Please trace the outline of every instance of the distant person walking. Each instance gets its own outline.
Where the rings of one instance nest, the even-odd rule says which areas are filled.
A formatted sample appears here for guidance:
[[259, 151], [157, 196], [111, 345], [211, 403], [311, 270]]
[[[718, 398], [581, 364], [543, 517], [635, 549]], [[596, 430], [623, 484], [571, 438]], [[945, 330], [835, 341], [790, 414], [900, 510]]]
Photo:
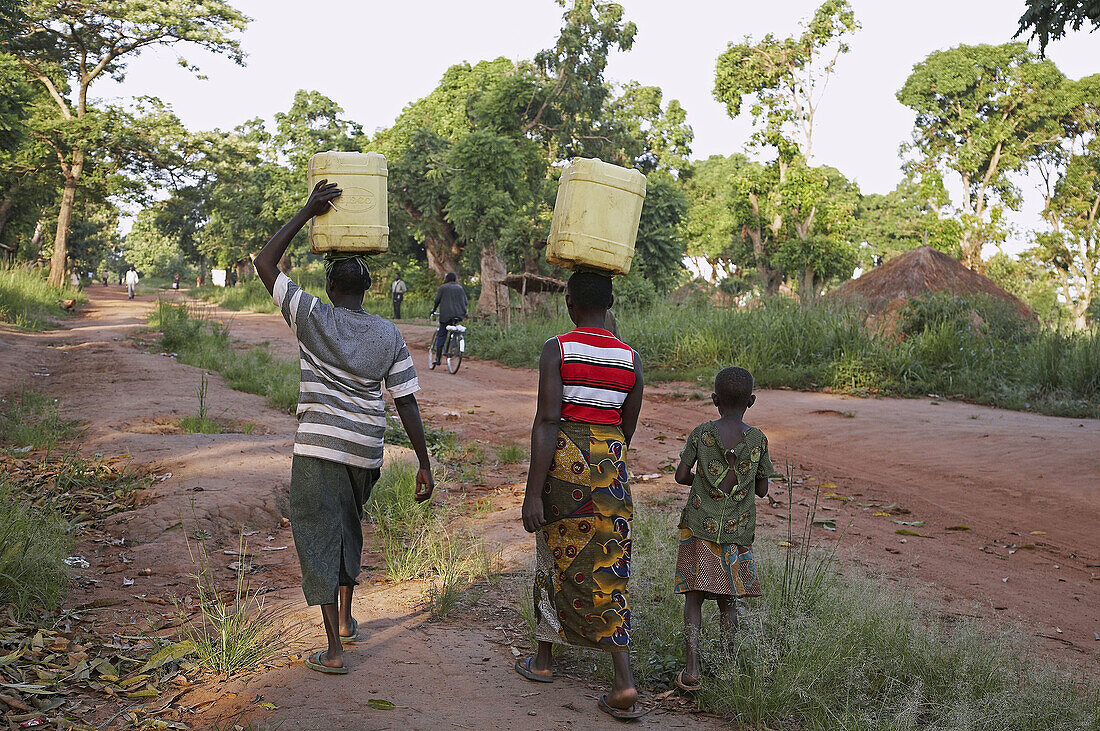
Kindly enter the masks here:
[[403, 298], [407, 291], [407, 285], [403, 280], [400, 272], [396, 272], [394, 281], [391, 286], [391, 292], [393, 301], [394, 319], [401, 319], [401, 307]]
[[432, 312], [439, 314], [439, 328], [437, 333], [435, 363], [438, 366], [447, 333], [447, 326], [456, 324], [467, 317], [467, 296], [463, 288], [457, 281], [456, 275], [452, 272], [445, 275], [444, 283], [437, 292], [433, 305]]
[[128, 294], [128, 298], [132, 300], [135, 296], [135, 289], [139, 279], [138, 275], [134, 267], [131, 265], [125, 275], [125, 283], [127, 287]]
[[81, 289], [81, 282], [80, 277], [76, 269], [71, 270], [70, 280], [71, 284], [74, 289]]
[[180, 288], [180, 276], [177, 272], [173, 277], [172, 289], [177, 290]]

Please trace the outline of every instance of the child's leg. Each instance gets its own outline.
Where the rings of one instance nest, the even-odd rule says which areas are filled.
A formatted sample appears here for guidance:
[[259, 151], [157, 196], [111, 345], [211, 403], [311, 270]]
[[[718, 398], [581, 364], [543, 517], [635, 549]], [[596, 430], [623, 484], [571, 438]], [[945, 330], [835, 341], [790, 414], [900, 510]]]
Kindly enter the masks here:
[[339, 609], [338, 628], [340, 634], [346, 637], [350, 637], [353, 633], [352, 619], [351, 614], [351, 608], [354, 585], [341, 585], [339, 588], [338, 599]]
[[737, 601], [735, 596], [723, 595], [716, 597], [720, 614], [720, 626], [726, 646], [728, 651], [732, 652], [734, 645], [734, 637], [737, 627]]
[[707, 595], [701, 591], [689, 591], [685, 593], [684, 618], [684, 636], [686, 652], [686, 666], [684, 674], [684, 680], [689, 682], [697, 679], [699, 675], [698, 660], [698, 645], [701, 628], [701, 616], [703, 602]]

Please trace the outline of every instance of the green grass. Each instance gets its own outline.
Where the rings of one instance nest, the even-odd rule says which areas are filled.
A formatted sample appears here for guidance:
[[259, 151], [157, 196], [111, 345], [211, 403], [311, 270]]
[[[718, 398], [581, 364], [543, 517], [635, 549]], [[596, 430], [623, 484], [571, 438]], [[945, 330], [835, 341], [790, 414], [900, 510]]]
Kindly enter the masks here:
[[161, 333], [160, 344], [162, 348], [177, 353], [181, 362], [221, 374], [230, 388], [264, 396], [272, 406], [290, 413], [294, 412], [298, 400], [300, 371], [299, 364], [295, 361], [278, 357], [266, 346], [257, 346], [241, 349], [233, 346], [226, 327], [210, 319], [200, 309], [184, 304], [175, 304], [161, 300], [150, 316], [149, 325]]
[[[695, 695], [698, 707], [759, 728], [822, 729], [996, 729], [1024, 731], [1037, 728], [1070, 731], [1100, 725], [1100, 686], [1081, 682], [1047, 666], [1016, 634], [943, 617], [899, 585], [854, 569], [837, 570], [829, 554], [813, 548], [808, 535], [794, 536], [796, 548], [784, 549], [765, 539], [753, 546], [765, 596], [749, 601], [732, 643], [719, 636], [714, 602], [705, 605], [702, 641], [704, 689]], [[654, 692], [666, 689], [683, 663], [683, 599], [673, 592], [678, 510], [636, 504], [633, 531], [634, 546], [630, 589], [633, 626], [632, 661], [637, 682]], [[611, 678], [611, 661], [601, 652], [595, 656], [601, 676]], [[522, 598], [518, 609], [534, 629], [529, 599]]]
[[409, 465], [396, 464], [385, 469], [372, 491], [366, 510], [386, 566], [387, 577], [392, 581], [399, 582], [415, 579], [427, 579], [428, 583], [424, 598], [425, 604], [433, 617], [443, 617], [453, 610], [473, 584], [494, 577], [494, 563], [483, 543], [475, 537], [453, 525], [453, 516], [447, 508], [415, 502], [415, 468]]
[[[863, 316], [857, 310], [822, 305], [809, 307], [781, 299], [767, 300], [750, 309], [724, 309], [661, 302], [645, 310], [616, 312], [623, 338], [641, 354], [648, 380], [695, 380], [708, 386], [717, 370], [736, 363], [753, 371], [758, 387], [840, 391], [859, 395], [878, 394], [909, 396], [933, 394], [997, 406], [1063, 416], [1100, 418], [1100, 329], [1074, 333], [1025, 323], [1008, 312], [1004, 304], [984, 298], [969, 299], [935, 295], [913, 301], [901, 314], [900, 337], [884, 336], [865, 326]], [[573, 327], [563, 312], [519, 321], [507, 328], [485, 324], [469, 329], [471, 353], [517, 367], [535, 367], [545, 338]]]
[[527, 450], [521, 445], [514, 443], [511, 443], [500, 446], [497, 450], [497, 457], [501, 464], [512, 464], [524, 461], [527, 457]]
[[68, 569], [63, 560], [68, 556], [72, 543], [68, 524], [56, 509], [41, 509], [28, 502], [20, 489], [10, 482], [7, 476], [0, 474], [0, 604], [10, 606], [18, 617], [27, 617], [33, 612], [56, 610], [66, 591], [68, 580]]
[[68, 314], [59, 304], [59, 300], [72, 299], [81, 304], [88, 300], [81, 291], [68, 286], [58, 289], [47, 284], [45, 271], [39, 271], [25, 267], [0, 267], [0, 321], [31, 330], [41, 330], [57, 327]]
[[[197, 621], [183, 622], [180, 633], [182, 640], [194, 643], [196, 660], [206, 670], [229, 677], [244, 672], [255, 670], [282, 657], [301, 632], [293, 629], [296, 625], [286, 621], [286, 611], [269, 606], [249, 581], [247, 547], [242, 535], [239, 544], [234, 586], [230, 593], [219, 590], [213, 565], [203, 540], [194, 551], [189, 543], [188, 548], [197, 571], [192, 577], [195, 582], [199, 615]], [[187, 615], [181, 609], [181, 620]]]
[[30, 446], [36, 449], [52, 449], [60, 442], [67, 441], [75, 437], [79, 430], [79, 421], [61, 419], [58, 401], [25, 386], [0, 401], [0, 443], [19, 448]]

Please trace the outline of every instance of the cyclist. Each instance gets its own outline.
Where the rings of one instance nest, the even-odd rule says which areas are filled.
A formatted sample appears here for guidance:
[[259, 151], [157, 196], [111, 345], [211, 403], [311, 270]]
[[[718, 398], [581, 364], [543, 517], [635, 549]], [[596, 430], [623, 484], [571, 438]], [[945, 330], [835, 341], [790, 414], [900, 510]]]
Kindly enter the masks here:
[[457, 281], [456, 275], [452, 272], [445, 274], [444, 283], [436, 293], [432, 311], [439, 314], [439, 328], [436, 338], [435, 365], [439, 364], [447, 332], [447, 326], [456, 324], [467, 317], [467, 297], [463, 288]]

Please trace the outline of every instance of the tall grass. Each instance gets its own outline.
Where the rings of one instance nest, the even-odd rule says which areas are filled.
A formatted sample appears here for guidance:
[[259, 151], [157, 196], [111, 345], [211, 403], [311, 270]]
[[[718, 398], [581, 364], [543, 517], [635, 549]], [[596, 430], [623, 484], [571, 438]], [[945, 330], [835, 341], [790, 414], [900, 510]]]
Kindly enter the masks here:
[[[832, 556], [795, 537], [794, 546], [785, 549], [760, 539], [753, 548], [764, 591], [763, 597], [749, 601], [731, 643], [720, 635], [716, 610], [709, 601], [704, 611], [702, 691], [695, 695], [699, 709], [722, 714], [757, 728], [835, 729], [979, 729], [1075, 731], [1100, 725], [1100, 686], [1079, 683], [1044, 664], [1018, 636], [972, 623], [955, 623], [937, 614], [908, 592], [882, 578], [853, 570], [816, 570], [817, 566], [830, 566]], [[676, 672], [683, 667], [683, 599], [673, 592], [678, 511], [636, 504], [633, 532], [634, 548], [631, 571], [632, 659], [638, 682], [652, 689], [668, 688]], [[611, 677], [611, 662], [600, 652], [597, 661], [600, 673]]]
[[53, 449], [59, 442], [69, 440], [76, 436], [79, 429], [79, 421], [61, 419], [59, 402], [24, 385], [19, 390], [0, 400], [0, 444], [6, 444], [19, 448], [30, 446], [36, 449]]
[[447, 509], [415, 502], [415, 470], [412, 466], [395, 464], [384, 470], [373, 490], [366, 507], [367, 515], [373, 526], [390, 580], [397, 582], [423, 578], [429, 580], [424, 601], [432, 616], [445, 617], [458, 603], [463, 595], [475, 582], [493, 578], [493, 561], [483, 543], [474, 536], [454, 526]]
[[184, 304], [174, 304], [161, 300], [152, 312], [149, 321], [150, 326], [161, 332], [161, 347], [178, 354], [179, 360], [184, 363], [220, 373], [232, 389], [264, 396], [276, 408], [292, 413], [297, 405], [300, 372], [298, 362], [278, 357], [266, 346], [257, 346], [241, 349], [234, 347], [224, 326], [212, 320], [200, 309]]
[[[985, 298], [959, 298], [935, 295], [914, 301], [901, 314], [900, 336], [885, 335], [865, 325], [863, 314], [854, 309], [824, 305], [809, 307], [778, 298], [766, 301], [751, 309], [724, 309], [663, 301], [643, 310], [616, 312], [622, 337], [641, 354], [648, 378], [709, 381], [720, 367], [735, 364], [751, 369], [759, 386], [831, 390], [862, 394], [916, 395], [933, 393], [997, 406], [1067, 416], [1100, 418], [1100, 331], [1072, 333], [1025, 323], [1005, 311], [1005, 306]], [[514, 366], [535, 367], [545, 339], [573, 327], [561, 310], [517, 322], [508, 328], [484, 325], [469, 329], [470, 352]]]
[[64, 595], [67, 583], [67, 568], [64, 562], [72, 545], [67, 523], [59, 513], [42, 510], [30, 504], [21, 491], [9, 482], [7, 476], [0, 474], [0, 604], [11, 606], [19, 617], [26, 617], [32, 610], [51, 611], [58, 607]]
[[60, 305], [60, 300], [73, 299], [79, 304], [87, 301], [83, 292], [67, 286], [60, 289], [50, 286], [46, 280], [46, 272], [24, 267], [0, 267], [0, 322], [6, 322], [29, 330], [40, 330], [56, 327], [68, 314]]
[[215, 579], [214, 568], [203, 540], [195, 551], [187, 544], [197, 571], [193, 576], [197, 593], [199, 613], [198, 621], [182, 624], [181, 635], [184, 640], [195, 644], [197, 661], [207, 670], [227, 676], [255, 669], [282, 656], [297, 636], [285, 620], [285, 613], [266, 605], [263, 598], [249, 582], [246, 545], [242, 536], [239, 542], [237, 567], [232, 592], [220, 592]]

